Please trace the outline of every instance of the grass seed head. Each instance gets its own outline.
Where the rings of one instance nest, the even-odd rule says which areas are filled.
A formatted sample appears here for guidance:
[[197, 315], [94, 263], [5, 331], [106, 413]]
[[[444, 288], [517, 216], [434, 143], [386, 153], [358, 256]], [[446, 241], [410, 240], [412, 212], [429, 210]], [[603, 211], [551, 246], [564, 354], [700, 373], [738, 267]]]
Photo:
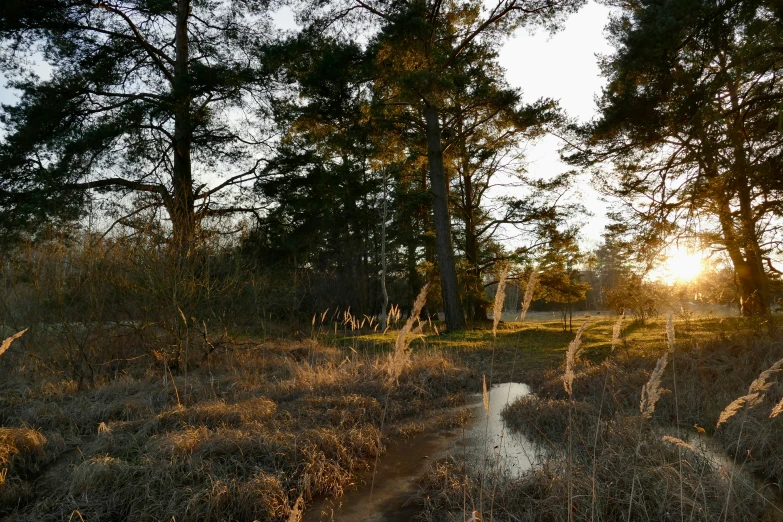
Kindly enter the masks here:
[[663, 441], [668, 442], [678, 447], [684, 448], [694, 452], [696, 451], [694, 447], [681, 439], [668, 435], [664, 435], [662, 438]]
[[527, 312], [532, 301], [537, 281], [538, 271], [538, 267], [534, 266], [531, 272], [526, 288], [524, 298], [522, 305], [522, 309], [520, 319], [522, 321], [524, 321]]
[[[783, 359], [779, 359], [769, 368], [761, 372], [757, 378], [751, 383], [747, 394], [736, 399], [724, 408], [715, 427], [719, 427], [733, 417], [745, 406], [750, 407], [755, 406], [761, 402], [766, 392], [772, 385], [769, 379], [783, 368]], [[773, 418], [783, 412], [783, 400], [779, 404], [774, 407], [769, 418]]]
[[657, 362], [655, 367], [647, 383], [643, 386], [640, 403], [640, 411], [643, 416], [647, 418], [651, 418], [655, 410], [655, 406], [661, 395], [661, 381], [663, 373], [668, 362], [668, 352], [666, 352]]
[[581, 337], [590, 319], [586, 319], [578, 331], [575, 337], [569, 345], [566, 356], [566, 369], [563, 378], [565, 392], [566, 391], [570, 397], [572, 394], [573, 381], [575, 376], [574, 370], [577, 357], [581, 354]]
[[497, 327], [501, 317], [505, 298], [506, 279], [509, 271], [509, 264], [504, 264], [500, 270], [498, 283], [495, 296], [493, 312], [493, 338], [496, 338]]
[[0, 345], [0, 355], [1, 355], [10, 348], [11, 344], [17, 339], [23, 335], [29, 329], [25, 329], [5, 339]]

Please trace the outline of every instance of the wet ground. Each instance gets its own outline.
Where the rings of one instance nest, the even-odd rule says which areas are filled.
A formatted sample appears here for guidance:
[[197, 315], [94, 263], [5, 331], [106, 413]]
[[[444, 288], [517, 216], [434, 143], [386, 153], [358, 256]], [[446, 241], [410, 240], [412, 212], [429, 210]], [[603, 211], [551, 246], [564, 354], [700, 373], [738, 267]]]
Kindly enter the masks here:
[[407, 502], [415, 492], [417, 480], [426, 473], [431, 463], [450, 455], [467, 460], [476, 460], [478, 466], [486, 464], [488, 468], [501, 467], [513, 475], [517, 475], [530, 468], [533, 455], [532, 444], [517, 435], [512, 435], [506, 430], [500, 414], [503, 408], [520, 397], [531, 393], [527, 385], [518, 383], [503, 383], [492, 387], [489, 391], [489, 412], [485, 410], [481, 393], [471, 397], [472, 421], [462, 429], [448, 430], [430, 430], [405, 440], [390, 444], [386, 452], [379, 460], [374, 479], [372, 470], [360, 476], [356, 488], [337, 499], [319, 499], [304, 513], [303, 522], [323, 522], [328, 521], [351, 522], [407, 522], [419, 511], [419, 507]]

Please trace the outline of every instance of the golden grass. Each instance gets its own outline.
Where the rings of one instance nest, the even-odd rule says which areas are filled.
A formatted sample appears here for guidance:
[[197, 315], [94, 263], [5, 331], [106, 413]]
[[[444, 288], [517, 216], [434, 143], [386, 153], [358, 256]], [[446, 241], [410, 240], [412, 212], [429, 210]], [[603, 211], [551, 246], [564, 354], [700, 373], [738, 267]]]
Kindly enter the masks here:
[[[21, 426], [3, 429], [13, 443], [12, 470], [31, 469], [46, 487], [5, 489], [0, 514], [18, 520], [66, 520], [75, 509], [87, 520], [270, 520], [289, 520], [301, 505], [320, 495], [340, 495], [384, 448], [387, 439], [378, 435], [383, 401], [390, 396], [386, 421], [394, 437], [417, 432], [422, 421], [434, 411], [464, 404], [465, 373], [448, 357], [435, 353], [411, 353], [394, 386], [390, 385], [384, 357], [355, 354], [311, 341], [242, 349], [210, 357], [204, 366], [175, 377], [183, 405], [178, 406], [173, 388], [158, 365], [87, 390], [58, 393], [56, 383], [0, 385], [0, 389], [11, 392], [0, 398], [0, 420]], [[41, 440], [45, 432], [63, 443], [43, 457], [32, 441]], [[16, 472], [8, 474], [16, 485], [24, 485]]]

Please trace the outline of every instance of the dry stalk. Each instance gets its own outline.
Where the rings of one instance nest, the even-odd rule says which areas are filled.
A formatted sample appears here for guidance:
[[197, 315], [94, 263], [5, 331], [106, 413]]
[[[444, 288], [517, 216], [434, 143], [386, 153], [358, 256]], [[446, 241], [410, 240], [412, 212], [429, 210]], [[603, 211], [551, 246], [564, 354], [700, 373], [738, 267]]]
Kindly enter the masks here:
[[484, 375], [483, 378], [482, 395], [483, 393], [483, 403], [487, 417], [489, 414], [489, 408], [490, 406], [486, 380], [486, 375]]
[[497, 327], [501, 317], [505, 298], [506, 279], [509, 271], [509, 264], [504, 264], [499, 273], [499, 278], [495, 296], [493, 312], [493, 338], [496, 338]]
[[618, 318], [613, 328], [612, 334], [611, 347], [611, 351], [613, 352], [619, 341], [622, 330], [622, 324], [624, 317], [624, 312]]
[[29, 329], [25, 329], [5, 339], [0, 345], [0, 355], [1, 355], [10, 348], [11, 344], [17, 339], [21, 337]]
[[[779, 359], [769, 368], [760, 373], [758, 377], [751, 383], [747, 394], [736, 399], [726, 406], [720, 415], [716, 426], [719, 427], [726, 422], [745, 406], [752, 407], [758, 405], [762, 400], [767, 390], [772, 386], [772, 382], [769, 382], [770, 377], [783, 369], [783, 359]], [[773, 408], [770, 417], [774, 417], [783, 411], [783, 401]]]
[[528, 310], [533, 298], [533, 296], [537, 282], [538, 270], [538, 266], [533, 266], [532, 270], [527, 284], [523, 302], [520, 320], [524, 321]]
[[569, 406], [568, 410], [569, 418], [568, 437], [569, 441], [568, 452], [568, 467], [567, 471], [568, 479], [568, 518], [569, 522], [573, 521], [573, 496], [572, 471], [573, 425], [572, 421], [573, 399], [573, 390], [574, 370], [576, 359], [581, 352], [581, 336], [589, 321], [589, 317], [583, 323], [576, 335], [569, 345], [566, 356], [566, 369], [563, 377], [564, 387], [569, 397]]
[[661, 395], [661, 379], [668, 362], [668, 352], [666, 352], [657, 362], [655, 367], [647, 383], [642, 389], [640, 404], [640, 412], [646, 418], [651, 418], [655, 410], [655, 406]]

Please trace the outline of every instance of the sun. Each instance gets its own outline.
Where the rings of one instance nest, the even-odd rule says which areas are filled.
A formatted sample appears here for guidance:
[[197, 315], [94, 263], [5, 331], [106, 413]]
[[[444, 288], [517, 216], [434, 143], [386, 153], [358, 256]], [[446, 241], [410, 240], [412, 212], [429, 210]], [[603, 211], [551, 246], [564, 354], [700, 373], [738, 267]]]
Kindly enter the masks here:
[[703, 256], [699, 253], [675, 249], [670, 253], [665, 262], [663, 268], [664, 278], [673, 283], [690, 281], [697, 277], [703, 270]]

